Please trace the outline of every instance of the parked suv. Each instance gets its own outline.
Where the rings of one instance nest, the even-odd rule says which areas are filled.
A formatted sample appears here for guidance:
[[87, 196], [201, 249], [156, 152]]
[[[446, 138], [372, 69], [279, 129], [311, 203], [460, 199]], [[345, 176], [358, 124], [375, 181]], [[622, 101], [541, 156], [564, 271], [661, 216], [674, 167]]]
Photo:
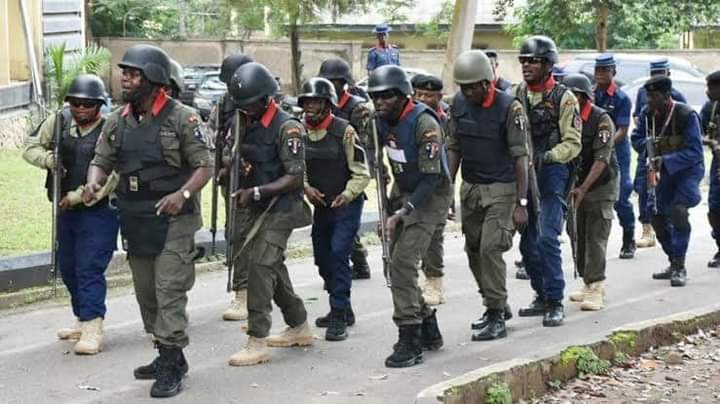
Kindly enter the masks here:
[[192, 65], [184, 66], [184, 89], [180, 92], [179, 100], [186, 105], [192, 105], [195, 92], [205, 78], [206, 73], [220, 70], [220, 64], [198, 64], [196, 65]]

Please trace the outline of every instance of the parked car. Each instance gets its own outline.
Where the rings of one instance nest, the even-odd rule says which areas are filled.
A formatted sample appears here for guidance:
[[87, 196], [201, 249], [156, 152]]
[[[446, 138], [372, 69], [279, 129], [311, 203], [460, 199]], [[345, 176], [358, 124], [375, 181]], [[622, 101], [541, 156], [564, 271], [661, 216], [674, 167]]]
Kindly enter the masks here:
[[[651, 54], [640, 54], [614, 53], [617, 66], [617, 74], [615, 79], [619, 86], [632, 83], [639, 78], [645, 77], [650, 75], [649, 66], [650, 62], [659, 58], [663, 57], [663, 55]], [[590, 78], [593, 82], [595, 60], [599, 53], [589, 53], [577, 56], [575, 59], [565, 65], [564, 69], [566, 73], [581, 73]], [[672, 78], [704, 78], [706, 74], [686, 60], [681, 58], [673, 57], [668, 57]]]
[[[417, 74], [429, 74], [429, 72], [423, 69], [407, 67], [403, 67], [410, 80]], [[356, 82], [356, 86], [361, 88], [366, 91], [368, 87], [368, 77], [364, 77], [364, 78]]]
[[194, 94], [205, 78], [205, 73], [217, 71], [221, 68], [219, 64], [198, 64], [196, 65], [183, 66], [184, 74], [184, 87], [179, 96], [180, 101], [187, 105], [192, 105], [193, 103]]
[[[678, 78], [673, 75], [671, 76], [673, 88], [677, 89], [687, 99], [688, 103], [696, 112], [700, 113], [701, 108], [707, 100], [706, 89], [706, 83], [704, 79], [685, 77]], [[620, 88], [625, 91], [633, 102], [636, 100], [638, 91], [650, 77], [642, 77]]]
[[212, 109], [227, 90], [226, 84], [219, 79], [219, 71], [212, 71], [214, 72], [205, 73], [203, 80], [195, 92], [192, 104], [192, 106], [198, 110], [203, 120], [207, 121], [208, 118]]

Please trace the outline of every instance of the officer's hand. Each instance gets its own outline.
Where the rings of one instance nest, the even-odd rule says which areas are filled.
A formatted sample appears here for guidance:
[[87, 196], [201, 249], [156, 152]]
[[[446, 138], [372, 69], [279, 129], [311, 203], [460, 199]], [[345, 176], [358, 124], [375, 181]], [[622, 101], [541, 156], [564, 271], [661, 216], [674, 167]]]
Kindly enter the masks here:
[[331, 205], [331, 208], [341, 208], [345, 206], [350, 202], [348, 198], [340, 193], [333, 201]]
[[586, 191], [581, 187], [577, 187], [579, 188], [574, 188], [571, 192], [571, 198], [573, 198], [573, 202], [576, 210], [579, 206], [580, 206], [586, 194]]
[[236, 199], [239, 206], [244, 207], [248, 205], [252, 199], [253, 193], [253, 188], [248, 188], [246, 189], [241, 189], [233, 193], [231, 197]]
[[393, 239], [394, 237], [394, 233], [401, 218], [401, 216], [396, 214], [392, 215], [386, 219], [386, 225], [385, 227], [388, 234], [387, 235], [389, 239]]
[[223, 179], [228, 173], [228, 169], [224, 167], [223, 167], [219, 169], [216, 176], [216, 182], [220, 183]]
[[72, 205], [68, 197], [69, 196], [66, 196], [62, 198], [58, 206], [63, 210], [68, 210], [72, 208]]
[[306, 196], [311, 203], [316, 206], [325, 207], [327, 206], [325, 200], [325, 194], [321, 193], [318, 189], [308, 185], [304, 190]]
[[517, 205], [513, 212], [513, 221], [516, 229], [519, 233], [523, 233], [528, 222], [528, 214], [527, 207]]
[[101, 184], [95, 183], [88, 183], [84, 188], [82, 195], [82, 199], [84, 203], [88, 203], [92, 202], [95, 198], [95, 193], [99, 192], [102, 188]]
[[181, 211], [183, 206], [185, 202], [185, 198], [180, 191], [174, 192], [165, 196], [155, 205], [156, 209], [156, 213], [158, 216], [162, 214], [177, 215]]

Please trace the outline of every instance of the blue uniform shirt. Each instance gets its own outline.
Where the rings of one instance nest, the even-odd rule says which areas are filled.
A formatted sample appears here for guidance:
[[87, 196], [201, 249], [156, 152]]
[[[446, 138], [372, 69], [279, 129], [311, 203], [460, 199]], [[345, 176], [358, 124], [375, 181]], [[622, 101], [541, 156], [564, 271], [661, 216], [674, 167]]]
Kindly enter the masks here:
[[[633, 116], [638, 117], [642, 114], [642, 109], [647, 103], [647, 96], [645, 88], [641, 87], [638, 92], [634, 109]], [[674, 88], [671, 88], [671, 96], [673, 100], [684, 103], [688, 103], [687, 102], [686, 98], [678, 91]]]
[[367, 70], [371, 72], [378, 67], [385, 65], [400, 65], [400, 59], [399, 50], [395, 45], [390, 45], [385, 48], [374, 47], [369, 50], [367, 61]]
[[631, 101], [627, 94], [619, 88], [617, 86], [613, 81], [606, 91], [598, 88], [594, 88], [595, 105], [606, 110], [610, 116], [617, 129], [624, 127], [629, 127], [631, 115], [632, 105]]

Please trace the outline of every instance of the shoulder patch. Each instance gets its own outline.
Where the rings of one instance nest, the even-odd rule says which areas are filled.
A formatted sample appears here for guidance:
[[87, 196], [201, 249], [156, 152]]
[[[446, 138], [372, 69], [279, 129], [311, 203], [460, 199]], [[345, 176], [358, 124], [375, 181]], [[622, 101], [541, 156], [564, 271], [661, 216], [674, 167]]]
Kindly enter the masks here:
[[199, 125], [194, 128], [193, 132], [193, 136], [198, 140], [204, 143], [205, 144], [207, 144], [207, 137], [204, 131], [201, 127], [200, 125]]
[[582, 119], [580, 115], [577, 111], [575, 111], [573, 116], [572, 123], [572, 127], [577, 130], [582, 130]]
[[287, 137], [299, 137], [302, 135], [301, 132], [300, 128], [299, 128], [295, 126], [290, 126], [286, 128], [285, 133]]
[[429, 160], [435, 160], [439, 154], [440, 148], [440, 144], [437, 142], [427, 142], [425, 145], [425, 150], [427, 154]]
[[607, 144], [608, 142], [612, 137], [612, 135], [609, 129], [610, 128], [606, 126], [605, 128], [599, 128], [598, 135], [600, 139], [602, 144]]
[[302, 149], [303, 145], [303, 142], [300, 136], [295, 136], [293, 137], [288, 138], [287, 143], [288, 150], [290, 151], [291, 155], [296, 156], [299, 154]]
[[439, 140], [440, 134], [438, 130], [434, 128], [432, 130], [426, 131], [423, 135], [423, 141], [435, 141]]
[[189, 116], [188, 121], [189, 123], [194, 124], [199, 123], [199, 119], [197, 115], [193, 114]]
[[522, 132], [526, 131], [525, 130], [525, 120], [522, 114], [519, 114], [515, 115], [514, 120], [513, 122], [516, 128]]

